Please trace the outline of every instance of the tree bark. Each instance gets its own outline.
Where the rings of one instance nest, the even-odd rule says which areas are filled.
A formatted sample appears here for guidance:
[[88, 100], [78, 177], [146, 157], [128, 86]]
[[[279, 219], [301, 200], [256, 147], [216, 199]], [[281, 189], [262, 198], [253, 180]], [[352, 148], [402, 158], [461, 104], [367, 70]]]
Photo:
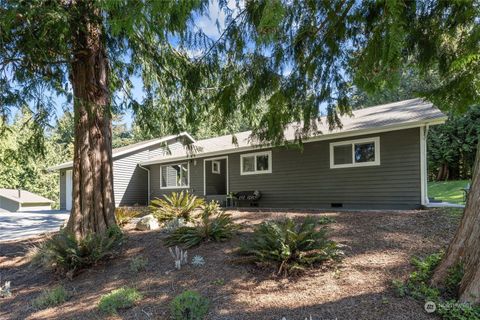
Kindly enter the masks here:
[[459, 301], [480, 304], [480, 140], [477, 146], [477, 152], [472, 184], [470, 190], [462, 219], [460, 224], [443, 260], [435, 271], [432, 280], [432, 284], [439, 286], [443, 284], [448, 274], [449, 269], [461, 263], [464, 269], [464, 275], [460, 283], [459, 296]]
[[77, 239], [82, 239], [91, 234], [105, 234], [109, 227], [116, 224], [114, 212], [115, 206], [113, 188], [112, 154], [110, 97], [108, 71], [108, 61], [105, 50], [103, 30], [99, 12], [91, 6], [89, 1], [79, 1], [75, 3], [79, 15], [72, 25], [72, 43], [73, 57], [70, 76], [74, 94], [74, 110], [75, 132], [73, 170], [73, 204], [71, 214], [67, 226], [67, 230], [71, 231]]

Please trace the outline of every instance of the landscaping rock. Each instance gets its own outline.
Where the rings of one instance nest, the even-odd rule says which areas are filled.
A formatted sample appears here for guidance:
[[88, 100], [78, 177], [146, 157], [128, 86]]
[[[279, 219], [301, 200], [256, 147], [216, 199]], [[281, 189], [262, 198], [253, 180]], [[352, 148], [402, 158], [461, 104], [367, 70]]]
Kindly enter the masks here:
[[139, 230], [143, 231], [150, 230], [154, 230], [159, 229], [159, 225], [157, 220], [152, 216], [154, 215], [146, 215], [139, 220], [136, 225], [136, 229]]

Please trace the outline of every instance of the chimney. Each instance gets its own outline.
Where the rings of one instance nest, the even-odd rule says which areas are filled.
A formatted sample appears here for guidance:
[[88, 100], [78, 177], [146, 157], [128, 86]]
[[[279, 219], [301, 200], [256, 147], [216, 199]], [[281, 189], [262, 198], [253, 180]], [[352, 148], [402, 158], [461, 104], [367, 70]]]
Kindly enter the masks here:
[[21, 196], [21, 189], [18, 189], [18, 197], [20, 200]]

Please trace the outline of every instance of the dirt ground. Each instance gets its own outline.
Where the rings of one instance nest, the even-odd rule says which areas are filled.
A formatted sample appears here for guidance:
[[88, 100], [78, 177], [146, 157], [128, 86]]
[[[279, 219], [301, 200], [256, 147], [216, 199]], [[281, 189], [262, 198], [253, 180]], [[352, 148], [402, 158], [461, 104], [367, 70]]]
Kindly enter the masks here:
[[[172, 271], [174, 263], [162, 241], [164, 235], [157, 231], [141, 232], [128, 229], [126, 245], [117, 257], [82, 273], [70, 281], [43, 270], [29, 266], [25, 259], [26, 248], [39, 238], [0, 244], [0, 271], [3, 281], [10, 280], [12, 284], [13, 297], [0, 299], [0, 319], [169, 319], [169, 303], [173, 297], [187, 289], [197, 290], [211, 300], [211, 307], [207, 319], [224, 320], [247, 319], [304, 320], [349, 319], [436, 319], [424, 311], [422, 305], [411, 299], [397, 297], [391, 285], [392, 279], [404, 279], [411, 270], [410, 262], [411, 256], [424, 256], [446, 246], [454, 233], [458, 219], [439, 211], [329, 212], [293, 212], [231, 211], [236, 222], [247, 226], [233, 240], [223, 243], [207, 243], [188, 251], [189, 256], [200, 255], [206, 259], [206, 265], [199, 268], [186, 266], [179, 271]], [[330, 225], [332, 238], [345, 246], [345, 258], [337, 269], [318, 269], [309, 271], [301, 277], [290, 279], [276, 278], [269, 273], [248, 266], [231, 263], [236, 256], [233, 252], [243, 240], [251, 235], [251, 226], [271, 218], [289, 216], [303, 216], [312, 215], [333, 217], [336, 221]], [[133, 308], [119, 312], [119, 316], [107, 317], [97, 311], [96, 307], [101, 295], [124, 285], [135, 287], [144, 295], [144, 299]], [[31, 301], [45, 289], [53, 287], [62, 283], [74, 296], [61, 306], [40, 311], [32, 310]], [[129, 269], [130, 259], [141, 254], [148, 258], [147, 270], [133, 274]]]

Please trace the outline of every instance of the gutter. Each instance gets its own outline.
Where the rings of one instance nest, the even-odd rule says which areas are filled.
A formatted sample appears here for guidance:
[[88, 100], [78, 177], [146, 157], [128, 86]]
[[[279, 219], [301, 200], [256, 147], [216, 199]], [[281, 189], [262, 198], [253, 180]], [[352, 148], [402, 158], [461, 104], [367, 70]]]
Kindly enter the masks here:
[[150, 203], [151, 198], [150, 191], [151, 188], [150, 183], [150, 173], [151, 173], [150, 169], [144, 167], [140, 164], [138, 164], [138, 167], [146, 171], [147, 171], [148, 176], [147, 180], [148, 186], [147, 201], [147, 205], [151, 204]]

